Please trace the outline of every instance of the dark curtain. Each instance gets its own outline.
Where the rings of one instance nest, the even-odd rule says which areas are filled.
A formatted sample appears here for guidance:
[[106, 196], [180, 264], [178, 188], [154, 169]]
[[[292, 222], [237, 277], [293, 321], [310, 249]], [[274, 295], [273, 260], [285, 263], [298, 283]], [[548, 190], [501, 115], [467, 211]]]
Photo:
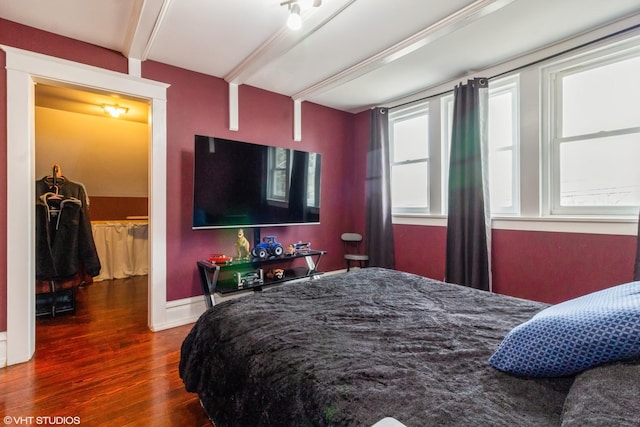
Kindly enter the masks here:
[[487, 110], [488, 82], [486, 78], [476, 78], [456, 87], [454, 93], [454, 113], [451, 138], [449, 180], [448, 215], [445, 281], [489, 291], [491, 287], [490, 274], [490, 237], [488, 199], [486, 168], [483, 164], [486, 160]]
[[395, 268], [391, 211], [390, 179], [388, 110], [384, 108], [376, 108], [370, 111], [370, 143], [367, 155], [366, 188], [365, 192], [366, 198], [366, 251], [369, 256], [369, 265], [387, 268]]
[[637, 248], [635, 263], [634, 274], [634, 281], [640, 281], [640, 219], [639, 217], [638, 227]]

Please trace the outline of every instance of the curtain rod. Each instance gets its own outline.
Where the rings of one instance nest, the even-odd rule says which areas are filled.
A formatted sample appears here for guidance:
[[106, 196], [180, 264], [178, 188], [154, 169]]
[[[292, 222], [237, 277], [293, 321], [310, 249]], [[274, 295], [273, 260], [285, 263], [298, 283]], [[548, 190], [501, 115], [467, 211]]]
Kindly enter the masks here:
[[[601, 37], [596, 39], [579, 45], [531, 62], [497, 74], [487, 78], [490, 80], [521, 70], [557, 57], [580, 49], [620, 35], [634, 30], [640, 28], [640, 23]], [[451, 92], [453, 89], [434, 94], [400, 104], [389, 107], [386, 107], [390, 110], [441, 96]]]

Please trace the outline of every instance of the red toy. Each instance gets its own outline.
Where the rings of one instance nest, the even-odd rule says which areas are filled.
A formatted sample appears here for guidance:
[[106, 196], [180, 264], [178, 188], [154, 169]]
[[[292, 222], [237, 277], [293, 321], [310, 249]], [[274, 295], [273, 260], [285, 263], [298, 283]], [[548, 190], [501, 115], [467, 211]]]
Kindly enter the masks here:
[[209, 262], [216, 264], [223, 264], [228, 263], [232, 261], [232, 257], [228, 256], [224, 254], [212, 254], [209, 258]]

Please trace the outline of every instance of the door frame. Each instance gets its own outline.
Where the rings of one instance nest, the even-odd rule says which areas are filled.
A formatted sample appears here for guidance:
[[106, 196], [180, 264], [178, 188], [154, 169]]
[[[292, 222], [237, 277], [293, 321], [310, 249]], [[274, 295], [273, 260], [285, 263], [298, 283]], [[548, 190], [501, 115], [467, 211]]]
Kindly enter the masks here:
[[167, 322], [166, 276], [166, 90], [169, 85], [92, 66], [6, 46], [0, 45], [6, 54], [7, 94], [7, 326], [6, 342], [8, 365], [29, 361], [35, 352], [35, 122], [35, 85], [40, 83], [77, 88], [91, 88], [135, 97], [149, 101], [150, 106], [149, 129], [149, 273], [148, 300], [148, 326], [153, 331], [165, 329]]

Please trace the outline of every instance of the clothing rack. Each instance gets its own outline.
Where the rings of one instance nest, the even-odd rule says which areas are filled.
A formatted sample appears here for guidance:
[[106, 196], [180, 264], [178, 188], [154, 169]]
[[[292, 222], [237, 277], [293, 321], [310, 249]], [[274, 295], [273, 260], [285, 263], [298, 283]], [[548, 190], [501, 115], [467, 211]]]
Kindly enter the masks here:
[[[76, 307], [76, 285], [68, 286], [68, 282], [51, 279], [41, 282], [46, 282], [48, 290], [36, 293], [36, 316], [49, 316], [54, 317], [58, 314], [69, 312], [75, 315]], [[61, 194], [59, 185], [61, 176], [61, 167], [55, 163], [52, 167], [51, 179], [48, 188], [56, 193], [47, 198], [47, 204], [56, 200], [57, 204], [53, 210], [59, 212], [60, 208], [60, 202], [65, 196]]]

